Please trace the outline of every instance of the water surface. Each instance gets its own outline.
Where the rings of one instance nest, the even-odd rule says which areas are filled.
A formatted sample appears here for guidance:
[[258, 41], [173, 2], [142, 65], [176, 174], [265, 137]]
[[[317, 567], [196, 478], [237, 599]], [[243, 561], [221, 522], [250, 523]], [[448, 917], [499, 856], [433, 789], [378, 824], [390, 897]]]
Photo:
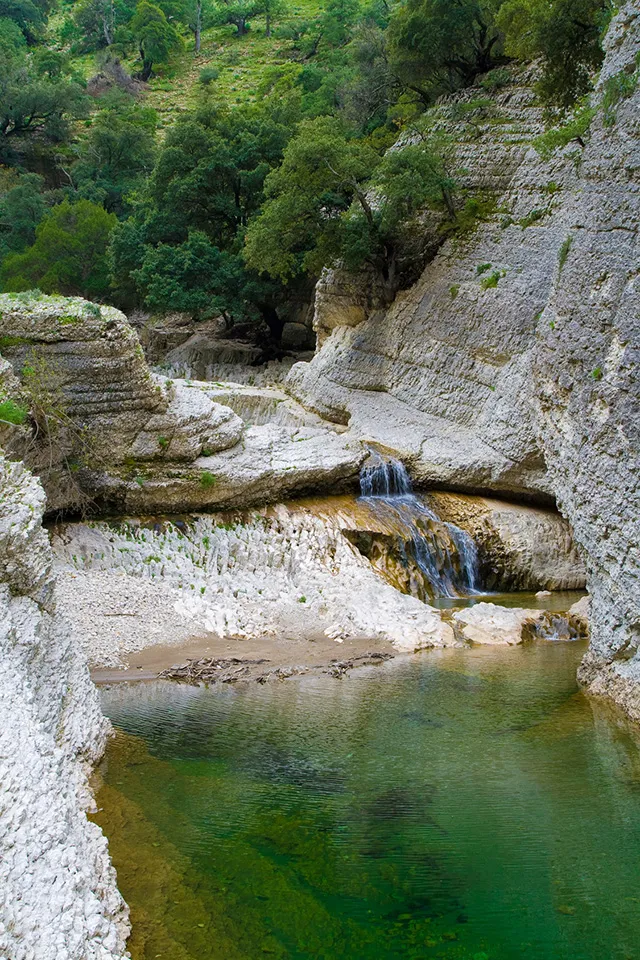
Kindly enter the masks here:
[[637, 730], [614, 712], [577, 692], [574, 673], [583, 648], [576, 643], [435, 652], [356, 672], [343, 679], [308, 677], [241, 688], [199, 689], [158, 683], [115, 687], [103, 691], [103, 705], [120, 731], [104, 762], [99, 820], [108, 834], [123, 893], [131, 905], [134, 925], [132, 956], [146, 960], [257, 960], [261, 957], [330, 960], [413, 960], [424, 958], [496, 960], [640, 960], [640, 741]]

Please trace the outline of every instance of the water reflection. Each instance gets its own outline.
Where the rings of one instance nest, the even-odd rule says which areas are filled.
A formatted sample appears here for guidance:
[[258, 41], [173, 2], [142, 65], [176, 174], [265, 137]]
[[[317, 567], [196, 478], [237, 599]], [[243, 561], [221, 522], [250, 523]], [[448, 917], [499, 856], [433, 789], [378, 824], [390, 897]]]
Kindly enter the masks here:
[[428, 957], [557, 960], [636, 960], [640, 938], [640, 905], [635, 897], [640, 840], [640, 755], [637, 731], [617, 714], [577, 693], [574, 676], [581, 645], [537, 644], [527, 648], [444, 651], [357, 672], [344, 680], [312, 676], [261, 687], [203, 690], [159, 684], [105, 690], [104, 705], [122, 732], [109, 750], [99, 802], [123, 888], [137, 921], [132, 951], [135, 958], [315, 958], [360, 960]]

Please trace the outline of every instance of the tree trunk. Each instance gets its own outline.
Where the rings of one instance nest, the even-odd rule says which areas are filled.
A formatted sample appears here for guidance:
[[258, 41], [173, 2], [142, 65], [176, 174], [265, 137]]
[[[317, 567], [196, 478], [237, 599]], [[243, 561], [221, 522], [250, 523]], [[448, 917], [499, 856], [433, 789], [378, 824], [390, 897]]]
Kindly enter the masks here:
[[152, 71], [152, 61], [143, 58], [143, 65], [142, 70], [140, 74], [140, 79], [144, 82], [148, 81], [151, 75]]
[[202, 13], [202, 0], [197, 0], [196, 7], [195, 39], [195, 53], [197, 56], [200, 52], [201, 44]]
[[238, 36], [245, 36], [247, 32], [247, 25], [246, 18], [238, 18], [237, 24], [237, 28]]

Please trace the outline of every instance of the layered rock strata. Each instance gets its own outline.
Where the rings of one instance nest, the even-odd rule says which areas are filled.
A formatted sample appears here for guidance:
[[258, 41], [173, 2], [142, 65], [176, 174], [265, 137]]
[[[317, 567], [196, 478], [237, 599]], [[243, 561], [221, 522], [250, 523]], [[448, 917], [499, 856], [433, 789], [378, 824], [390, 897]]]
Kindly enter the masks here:
[[151, 373], [134, 330], [123, 315], [113, 308], [96, 306], [80, 299], [23, 295], [0, 295], [0, 348], [12, 364], [13, 376], [4, 364], [0, 386], [3, 395], [18, 398], [31, 410], [27, 425], [4, 425], [5, 441], [43, 479], [50, 511], [93, 504], [109, 510], [187, 509], [268, 502], [302, 491], [331, 489], [342, 481], [354, 483], [365, 452], [356, 439], [341, 437], [338, 432], [304, 411], [280, 423], [245, 429], [244, 421], [228, 406], [215, 401], [205, 385]]
[[537, 407], [542, 443], [551, 481], [561, 509], [570, 521], [577, 541], [587, 558], [589, 591], [591, 595], [591, 646], [579, 676], [593, 692], [608, 694], [621, 703], [634, 718], [640, 718], [640, 410], [640, 252], [637, 233], [640, 219], [640, 13], [636, 3], [623, 6], [607, 37], [607, 55], [597, 93], [602, 97], [627, 78], [627, 94], [598, 112], [580, 165], [580, 186], [565, 207], [566, 238], [565, 255], [557, 270], [553, 293], [539, 321], [535, 371]]
[[86, 812], [93, 803], [87, 780], [91, 766], [101, 755], [109, 727], [102, 716], [96, 692], [75, 639], [54, 611], [50, 544], [41, 524], [45, 496], [39, 483], [20, 465], [0, 458], [0, 811], [0, 956], [18, 960], [112, 960], [126, 956], [125, 939], [129, 931], [127, 910], [117, 889], [115, 872], [110, 863], [106, 840], [98, 826], [87, 821]]

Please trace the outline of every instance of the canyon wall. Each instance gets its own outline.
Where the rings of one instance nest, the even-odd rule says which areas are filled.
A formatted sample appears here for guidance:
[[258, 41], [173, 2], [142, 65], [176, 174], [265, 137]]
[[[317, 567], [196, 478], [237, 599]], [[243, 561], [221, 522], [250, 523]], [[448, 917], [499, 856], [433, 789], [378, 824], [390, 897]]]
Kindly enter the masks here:
[[41, 524], [45, 496], [38, 481], [20, 464], [0, 459], [0, 740], [0, 956], [18, 960], [108, 960], [125, 957], [128, 911], [117, 889], [115, 872], [109, 860], [106, 837], [85, 815], [93, 802], [86, 777], [104, 749], [109, 726], [101, 713], [97, 693], [90, 680], [86, 664], [70, 632], [54, 613], [51, 547]]
[[[638, 351], [640, 340], [638, 223], [640, 219], [638, 173], [640, 158], [640, 15], [635, 2], [622, 5], [607, 34], [606, 57], [593, 101], [597, 109], [588, 136], [575, 138], [543, 160], [531, 143], [540, 128], [540, 113], [523, 79], [496, 95], [494, 112], [459, 130], [458, 161], [464, 169], [463, 186], [493, 193], [493, 212], [441, 246], [416, 283], [384, 309], [372, 295], [368, 278], [345, 277], [340, 271], [326, 271], [317, 287], [315, 323], [322, 347], [311, 362], [293, 366], [287, 387], [299, 401], [330, 420], [346, 424], [357, 437], [405, 459], [417, 481], [432, 487], [537, 500], [553, 497], [571, 525], [586, 565], [593, 602], [591, 646], [579, 676], [593, 691], [608, 693], [640, 718], [640, 496]], [[481, 90], [464, 91], [457, 99], [471, 109]]]
[[535, 392], [540, 436], [552, 485], [561, 509], [571, 522], [577, 542], [587, 556], [589, 590], [592, 596], [591, 646], [579, 676], [593, 691], [611, 695], [640, 720], [640, 263], [638, 236], [640, 209], [640, 12], [634, 3], [622, 9], [607, 37], [607, 56], [597, 92], [601, 98], [622, 78], [628, 78], [629, 94], [595, 116], [590, 139], [581, 161], [579, 185], [564, 208], [568, 245], [566, 261], [558, 272], [550, 300], [540, 318], [535, 363]]

